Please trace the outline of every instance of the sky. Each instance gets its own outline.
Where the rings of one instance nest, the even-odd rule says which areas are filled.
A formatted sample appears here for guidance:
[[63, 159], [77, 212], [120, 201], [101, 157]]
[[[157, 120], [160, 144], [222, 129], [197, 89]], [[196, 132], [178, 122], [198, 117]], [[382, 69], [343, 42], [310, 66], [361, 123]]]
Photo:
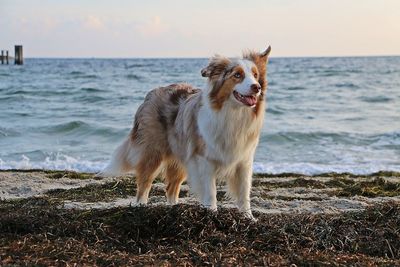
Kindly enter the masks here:
[[246, 49], [264, 50], [268, 45], [272, 45], [272, 56], [279, 57], [400, 55], [400, 0], [228, 0], [201, 0], [197, 1], [183, 0], [27, 0], [0, 0], [0, 48], [12, 51], [15, 44], [23, 44], [25, 57], [99, 57], [103, 58], [156, 57], [208, 57], [216, 53], [231, 56], [236, 56]]

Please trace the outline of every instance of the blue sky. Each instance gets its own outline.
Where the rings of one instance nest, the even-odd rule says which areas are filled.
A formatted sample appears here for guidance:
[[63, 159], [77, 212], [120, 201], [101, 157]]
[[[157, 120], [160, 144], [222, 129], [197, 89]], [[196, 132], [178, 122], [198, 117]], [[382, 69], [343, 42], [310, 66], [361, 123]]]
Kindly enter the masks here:
[[23, 44], [26, 56], [35, 57], [207, 57], [215, 53], [231, 56], [239, 55], [242, 50], [248, 48], [261, 50], [271, 43], [273, 50], [273, 56], [322, 56], [375, 55], [400, 55], [400, 0], [251, 0], [247, 1], [231, 0], [207, 0], [195, 1], [173, 0], [149, 0], [145, 1], [133, 0], [68, 0], [0, 0], [0, 49], [12, 49], [14, 44]]

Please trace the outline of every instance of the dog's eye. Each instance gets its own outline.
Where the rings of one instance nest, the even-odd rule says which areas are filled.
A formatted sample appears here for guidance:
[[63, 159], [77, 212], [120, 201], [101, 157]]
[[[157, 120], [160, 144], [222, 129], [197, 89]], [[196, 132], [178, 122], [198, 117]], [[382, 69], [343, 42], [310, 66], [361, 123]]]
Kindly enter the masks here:
[[238, 72], [234, 74], [234, 77], [240, 79], [238, 78], [242, 78], [242, 77], [241, 73]]
[[258, 74], [256, 73], [254, 73], [254, 77], [257, 78], [258, 76]]

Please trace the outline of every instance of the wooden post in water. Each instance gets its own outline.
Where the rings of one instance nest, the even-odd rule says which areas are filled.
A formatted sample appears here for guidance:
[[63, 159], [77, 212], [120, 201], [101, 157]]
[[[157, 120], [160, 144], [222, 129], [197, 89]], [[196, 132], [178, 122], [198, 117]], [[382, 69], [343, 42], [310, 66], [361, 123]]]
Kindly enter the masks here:
[[6, 50], [6, 63], [8, 66], [9, 62], [9, 52], [10, 51]]
[[22, 45], [15, 45], [15, 64], [18, 65], [22, 65], [23, 63], [23, 52]]
[[5, 51], [1, 50], [1, 64], [4, 64], [4, 52]]

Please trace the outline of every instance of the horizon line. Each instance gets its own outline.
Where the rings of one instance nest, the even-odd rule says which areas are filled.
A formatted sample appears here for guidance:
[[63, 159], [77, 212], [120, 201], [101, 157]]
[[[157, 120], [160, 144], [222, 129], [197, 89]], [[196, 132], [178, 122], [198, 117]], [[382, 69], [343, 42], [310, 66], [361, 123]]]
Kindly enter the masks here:
[[[65, 56], [35, 56], [23, 57], [26, 59], [208, 59], [214, 55], [207, 57], [201, 56], [195, 57], [177, 56], [171, 57], [173, 56], [145, 57], [137, 57], [133, 56], [121, 57], [112, 57], [90, 56], [73, 56], [69, 57]], [[380, 55], [337, 55], [315, 56], [271, 56], [270, 58], [280, 59], [281, 58], [350, 58], [373, 57], [400, 57], [400, 54], [382, 54]], [[229, 58], [236, 58], [234, 57], [226, 56]]]

